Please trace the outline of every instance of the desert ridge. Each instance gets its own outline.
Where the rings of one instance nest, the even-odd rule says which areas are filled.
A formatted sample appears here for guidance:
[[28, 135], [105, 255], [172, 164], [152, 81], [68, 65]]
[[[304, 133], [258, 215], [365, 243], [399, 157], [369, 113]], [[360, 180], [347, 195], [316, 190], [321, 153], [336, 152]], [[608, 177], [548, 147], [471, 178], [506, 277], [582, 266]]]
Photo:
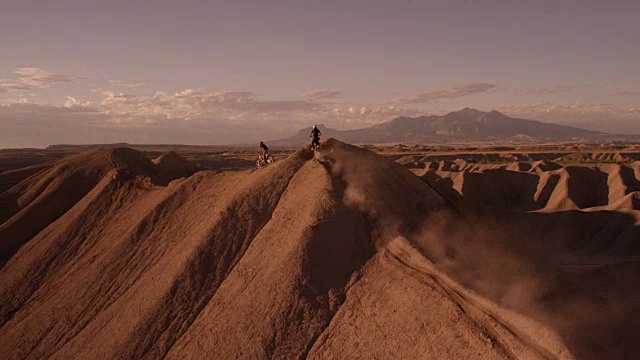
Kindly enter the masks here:
[[597, 166], [583, 165], [561, 165], [551, 161], [519, 162], [499, 164], [482, 164], [461, 160], [452, 162], [446, 161], [429, 162], [420, 167], [415, 167], [411, 164], [407, 165], [416, 175], [420, 176], [434, 186], [445, 192], [455, 190], [455, 198], [462, 199], [467, 203], [472, 202], [471, 206], [477, 208], [497, 207], [506, 211], [541, 211], [550, 212], [579, 209], [586, 210], [593, 208], [603, 209], [607, 208], [620, 209], [618, 202], [628, 204], [628, 210], [640, 210], [636, 205], [629, 201], [637, 196], [640, 189], [640, 163], [605, 163]]
[[[572, 189], [586, 173], [541, 163], [526, 170], [524, 165], [497, 180], [487, 171], [413, 170], [369, 150], [330, 139], [315, 153], [304, 147], [260, 170], [204, 171], [172, 152], [152, 161], [135, 150], [120, 148], [85, 152], [22, 171], [12, 169], [10, 182], [26, 177], [0, 195], [3, 210], [0, 228], [4, 265], [1, 271], [0, 340], [9, 349], [8, 358], [305, 358], [555, 358], [564, 359], [632, 356], [640, 351], [631, 339], [640, 325], [628, 318], [638, 310], [637, 293], [627, 291], [626, 283], [607, 279], [636, 279], [637, 226], [623, 221], [586, 229], [580, 235], [587, 240], [570, 242], [562, 238], [566, 216], [637, 217], [632, 186], [627, 188], [629, 170], [611, 167], [611, 195], [582, 201], [581, 192]], [[499, 189], [517, 183], [512, 191], [534, 199], [515, 201], [519, 218], [508, 226], [467, 212], [464, 207], [486, 207], [490, 183]], [[621, 301], [603, 305], [589, 298], [592, 285]], [[559, 178], [553, 190], [540, 182], [546, 171]], [[540, 185], [550, 198], [540, 207], [535, 199]], [[576, 271], [580, 264], [596, 264], [595, 270]], [[540, 176], [532, 196], [533, 182], [528, 176]], [[571, 271], [566, 271], [567, 257], [572, 258]], [[583, 319], [575, 320], [578, 303]], [[624, 290], [631, 301], [622, 302]], [[621, 238], [619, 227], [629, 232]]]

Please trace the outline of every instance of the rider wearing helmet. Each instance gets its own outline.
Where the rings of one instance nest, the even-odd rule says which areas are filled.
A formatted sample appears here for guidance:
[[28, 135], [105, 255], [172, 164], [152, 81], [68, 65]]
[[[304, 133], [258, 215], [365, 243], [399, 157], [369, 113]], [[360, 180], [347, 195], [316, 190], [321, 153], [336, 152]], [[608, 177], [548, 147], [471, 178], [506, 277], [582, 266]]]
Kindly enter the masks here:
[[261, 158], [264, 159], [264, 160], [266, 163], [270, 156], [268, 147], [261, 141], [259, 147], [259, 153]]
[[260, 147], [259, 152], [265, 156], [267, 156], [269, 154], [269, 150], [267, 146], [261, 141], [259, 147]]
[[314, 145], [319, 146], [320, 144], [320, 137], [322, 134], [315, 124], [313, 126], [309, 136], [313, 138], [312, 143], [312, 148]]

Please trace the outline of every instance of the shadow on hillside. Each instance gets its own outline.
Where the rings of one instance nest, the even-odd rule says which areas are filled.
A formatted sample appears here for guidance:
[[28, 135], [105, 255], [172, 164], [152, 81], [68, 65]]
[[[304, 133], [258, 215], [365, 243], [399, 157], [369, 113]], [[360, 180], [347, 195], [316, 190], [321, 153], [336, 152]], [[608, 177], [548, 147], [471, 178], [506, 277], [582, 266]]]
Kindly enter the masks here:
[[558, 195], [564, 196], [572, 201], [580, 208], [587, 208], [607, 205], [609, 201], [609, 186], [607, 181], [608, 175], [600, 170], [580, 167], [567, 167], [566, 193], [554, 194], [558, 189], [558, 185], [561, 176], [557, 174], [550, 174], [543, 179], [538, 173], [521, 172], [502, 169], [492, 169], [481, 172], [460, 172], [455, 176], [463, 178], [462, 185], [458, 192], [454, 187], [454, 182], [450, 177], [431, 171], [424, 174], [421, 178], [428, 183], [444, 197], [453, 202], [458, 204], [461, 208], [493, 213], [533, 211], [542, 209], [552, 202], [558, 200]]
[[532, 302], [511, 301], [506, 304], [555, 328], [579, 359], [627, 358], [640, 358], [640, 346], [637, 341], [640, 330], [640, 289], [636, 285], [640, 279], [640, 227], [636, 226], [636, 218], [630, 214], [613, 211], [600, 211], [586, 212], [573, 210], [553, 213], [524, 213], [505, 216], [503, 221], [509, 222], [514, 236], [504, 239], [513, 241], [520, 234], [520, 241], [534, 245], [526, 247], [516, 243], [511, 246], [512, 251], [520, 253], [526, 264], [532, 264], [542, 286], [527, 295], [528, 288], [524, 286], [524, 296], [530, 295]]
[[629, 214], [612, 211], [568, 211], [552, 213], [488, 213], [477, 207], [474, 212], [465, 209], [462, 221], [459, 214], [435, 214], [426, 219], [422, 230], [413, 236], [423, 254], [460, 283], [492, 300], [537, 320], [555, 329], [578, 359], [626, 358], [640, 358], [640, 344], [636, 341], [640, 330], [640, 289], [637, 285], [640, 279], [640, 227], [636, 226], [636, 218]]

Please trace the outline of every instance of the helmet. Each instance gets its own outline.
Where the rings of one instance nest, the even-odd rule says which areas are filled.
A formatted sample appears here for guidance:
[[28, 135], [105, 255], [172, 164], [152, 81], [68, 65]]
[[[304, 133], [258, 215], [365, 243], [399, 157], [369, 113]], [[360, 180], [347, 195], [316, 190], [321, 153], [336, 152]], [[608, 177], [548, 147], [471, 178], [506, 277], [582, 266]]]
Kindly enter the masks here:
[[316, 129], [317, 128], [316, 125], [313, 125], [313, 129]]

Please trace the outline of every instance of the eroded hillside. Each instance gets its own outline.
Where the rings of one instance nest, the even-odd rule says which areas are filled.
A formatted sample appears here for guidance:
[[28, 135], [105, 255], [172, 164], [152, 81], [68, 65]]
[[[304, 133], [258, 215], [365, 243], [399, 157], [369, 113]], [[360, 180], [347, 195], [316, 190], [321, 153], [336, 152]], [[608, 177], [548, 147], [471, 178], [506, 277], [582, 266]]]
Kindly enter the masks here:
[[[228, 172], [199, 171], [173, 153], [152, 162], [133, 149], [92, 150], [24, 173], [29, 176], [0, 195], [3, 207], [0, 235], [3, 257], [8, 260], [0, 272], [1, 322], [0, 337], [11, 359], [36, 358], [353, 358], [590, 358], [632, 356], [640, 351], [632, 338], [640, 325], [629, 318], [638, 308], [637, 293], [620, 291], [638, 276], [628, 261], [639, 254], [637, 235], [626, 241], [603, 233], [607, 227], [582, 231], [583, 243], [567, 242], [558, 227], [548, 233], [535, 221], [546, 222], [553, 214], [533, 214], [541, 220], [524, 219], [509, 225], [463, 214], [457, 203], [436, 185], [421, 179], [402, 166], [361, 148], [330, 140], [316, 154], [304, 148], [264, 169]], [[567, 272], [565, 257], [581, 250], [586, 261], [593, 246], [624, 249], [623, 254], [608, 251], [609, 265], [575, 270], [581, 263], [574, 261]], [[609, 304], [589, 292], [596, 288]], [[632, 207], [622, 215], [638, 218]]]

